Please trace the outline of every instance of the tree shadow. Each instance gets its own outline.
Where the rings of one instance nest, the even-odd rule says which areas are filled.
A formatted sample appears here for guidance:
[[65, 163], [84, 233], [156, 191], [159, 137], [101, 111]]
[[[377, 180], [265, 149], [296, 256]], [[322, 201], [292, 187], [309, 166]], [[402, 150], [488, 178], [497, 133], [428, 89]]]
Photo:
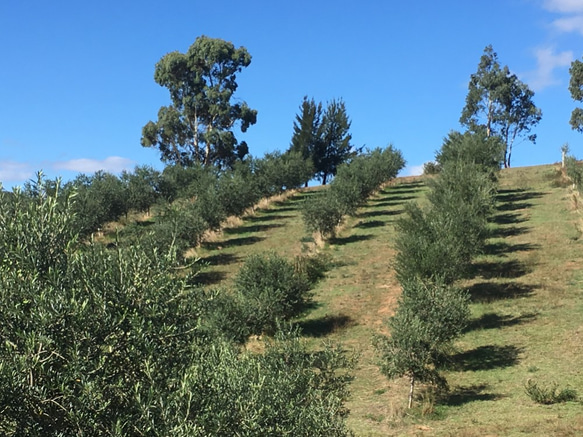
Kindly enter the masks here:
[[358, 223], [358, 224], [354, 226], [355, 228], [368, 229], [373, 228], [382, 227], [386, 225], [385, 222], [378, 220], [372, 220], [368, 221], [362, 221]]
[[541, 245], [528, 243], [515, 244], [511, 244], [504, 242], [497, 242], [495, 243], [490, 243], [485, 245], [484, 249], [484, 253], [490, 255], [500, 255], [517, 252], [524, 251], [529, 251], [539, 249]]
[[231, 264], [236, 262], [241, 258], [238, 256], [233, 254], [221, 252], [213, 255], [207, 256], [201, 259], [201, 262], [213, 266], [222, 265], [226, 265]]
[[269, 224], [259, 224], [243, 226], [240, 226], [232, 228], [228, 228], [224, 230], [224, 234], [240, 234], [249, 233], [264, 232], [271, 229], [276, 228], [283, 227], [283, 224], [275, 223]]
[[349, 316], [342, 314], [333, 316], [329, 315], [315, 319], [306, 320], [298, 322], [297, 324], [300, 328], [303, 335], [317, 338], [325, 336], [337, 331], [354, 325], [354, 320]]
[[489, 388], [489, 384], [475, 384], [468, 386], [457, 386], [452, 390], [441, 395], [438, 399], [439, 404], [450, 406], [461, 406], [472, 402], [481, 401], [494, 401], [502, 398], [503, 394], [490, 393], [484, 392]]
[[401, 214], [405, 211], [402, 209], [398, 209], [400, 210], [393, 210], [389, 211], [385, 210], [379, 211], [372, 211], [362, 212], [356, 215], [356, 217], [361, 218], [379, 217], [386, 216], [392, 216]]
[[417, 199], [419, 197], [415, 195], [389, 195], [382, 198], [372, 199], [369, 201], [372, 203], [367, 206], [371, 207], [386, 206], [397, 205], [405, 202], [411, 200]]
[[524, 189], [499, 189], [495, 199], [499, 202], [510, 203], [523, 202], [534, 199], [542, 197], [545, 193], [537, 191], [532, 191]]
[[472, 272], [474, 277], [481, 277], [485, 279], [508, 278], [519, 278], [529, 273], [533, 270], [524, 264], [516, 260], [511, 260], [507, 261], [501, 261], [489, 262], [487, 261], [477, 262], [472, 265]]
[[337, 245], [346, 245], [346, 244], [369, 240], [373, 238], [373, 234], [365, 234], [361, 235], [353, 235], [346, 237], [334, 237], [329, 240], [330, 244]]
[[244, 219], [244, 222], [261, 222], [287, 219], [295, 217], [291, 215], [287, 215], [281, 214], [283, 215], [275, 214], [279, 211], [275, 210], [261, 210], [261, 214], [253, 216], [249, 216]]
[[191, 279], [192, 285], [205, 285], [203, 286], [213, 285], [219, 283], [224, 280], [227, 276], [225, 272], [209, 270], [207, 271], [200, 271]]
[[533, 313], [524, 314], [519, 316], [505, 315], [500, 315], [492, 312], [490, 313], [486, 313], [479, 317], [470, 321], [464, 332], [468, 332], [478, 330], [499, 329], [503, 328], [531, 322], [537, 317], [537, 314]]
[[478, 303], [487, 303], [499, 300], [522, 298], [530, 296], [537, 287], [532, 285], [521, 284], [514, 282], [501, 283], [483, 282], [472, 285], [468, 290], [472, 301]]
[[511, 211], [531, 208], [533, 203], [525, 202], [509, 203], [511, 202], [507, 203], [500, 203], [496, 206], [496, 210], [499, 211]]
[[490, 232], [490, 238], [504, 238], [521, 235], [530, 232], [531, 227], [527, 227], [523, 226], [521, 227], [515, 226], [505, 227], [504, 228], [500, 227]]
[[522, 223], [528, 221], [529, 219], [518, 213], [500, 213], [490, 218], [489, 222], [499, 225], [506, 225]]
[[489, 345], [487, 346], [482, 346], [463, 352], [455, 354], [450, 357], [450, 362], [448, 367], [452, 370], [463, 371], [479, 371], [510, 367], [519, 363], [519, 356], [521, 349], [511, 345]]
[[236, 247], [254, 244], [259, 242], [265, 239], [265, 237], [250, 236], [248, 237], [244, 237], [234, 238], [220, 242], [206, 242], [201, 245], [206, 249], [211, 250], [219, 250], [228, 247]]

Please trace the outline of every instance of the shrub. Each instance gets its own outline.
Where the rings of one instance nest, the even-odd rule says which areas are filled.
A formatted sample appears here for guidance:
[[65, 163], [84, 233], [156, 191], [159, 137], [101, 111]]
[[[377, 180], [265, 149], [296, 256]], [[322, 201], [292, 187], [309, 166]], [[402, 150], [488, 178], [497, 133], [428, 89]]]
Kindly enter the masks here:
[[235, 286], [243, 306], [251, 333], [258, 334], [265, 332], [273, 333], [276, 329], [278, 321], [290, 319], [297, 316], [303, 312], [311, 298], [310, 290], [311, 286], [306, 276], [295, 271], [293, 264], [282, 257], [273, 253], [252, 255], [248, 257], [235, 278]]
[[324, 238], [335, 236], [337, 226], [342, 222], [343, 214], [343, 209], [336, 198], [327, 194], [327, 192], [322, 192], [313, 195], [306, 199], [302, 207], [302, 214], [305, 225], [308, 231], [313, 232], [317, 232]]
[[[51, 195], [38, 183], [35, 199], [18, 192], [0, 196], [0, 290], [0, 434], [8, 436], [149, 436], [170, 435], [179, 437], [210, 435], [315, 435], [344, 436], [351, 435], [343, 422], [351, 362], [339, 349], [328, 348], [318, 352], [309, 352], [293, 334], [280, 334], [260, 353], [244, 352], [220, 338], [217, 331], [205, 329], [204, 318], [230, 307], [228, 303], [216, 304], [212, 296], [188, 286], [188, 280], [172, 274], [172, 256], [161, 256], [156, 250], [148, 251], [138, 245], [110, 250], [100, 246], [80, 244], [72, 228], [74, 218], [67, 200], [59, 202], [57, 188]], [[294, 278], [287, 267], [282, 283]], [[231, 315], [226, 311], [223, 320]]]
[[411, 407], [413, 392], [416, 382], [430, 383], [442, 387], [447, 387], [447, 382], [440, 374], [436, 366], [450, 347], [453, 340], [459, 337], [469, 318], [469, 298], [467, 294], [438, 280], [432, 283], [426, 283], [418, 279], [413, 279], [402, 282], [403, 290], [396, 313], [387, 323], [392, 336], [377, 336], [374, 341], [377, 350], [381, 356], [380, 370], [391, 379], [407, 375], [410, 381], [409, 407]]
[[566, 388], [559, 391], [558, 386], [556, 383], [548, 387], [541, 386], [530, 378], [525, 385], [525, 391], [530, 398], [537, 403], [548, 405], [550, 404], [559, 403], [570, 401], [575, 401], [578, 399], [577, 392], [573, 389]]

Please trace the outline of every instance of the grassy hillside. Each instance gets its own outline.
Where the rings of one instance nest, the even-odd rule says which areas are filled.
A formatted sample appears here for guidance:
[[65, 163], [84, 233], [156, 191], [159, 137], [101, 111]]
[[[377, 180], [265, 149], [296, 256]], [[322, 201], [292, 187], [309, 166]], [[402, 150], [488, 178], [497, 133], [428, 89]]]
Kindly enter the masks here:
[[[474, 276], [465, 283], [472, 296], [472, 322], [458, 343], [452, 366], [444, 371], [451, 388], [449, 393], [439, 396], [421, 390], [415, 411], [406, 411], [406, 381], [389, 381], [379, 373], [371, 342], [372, 334], [383, 330], [383, 320], [393, 313], [400, 290], [392, 270], [394, 225], [407, 201], [422, 201], [426, 189], [422, 179], [408, 178], [400, 179], [377, 194], [349, 220], [336, 238], [319, 250], [330, 256], [332, 268], [316, 289], [315, 308], [299, 321], [309, 342], [316, 344], [323, 339], [338, 341], [361, 356], [353, 384], [348, 423], [358, 436], [413, 435], [482, 436], [487, 435], [582, 435], [583, 418], [579, 402], [548, 405], [537, 404], [528, 397], [524, 387], [529, 379], [545, 387], [555, 383], [561, 388], [574, 388], [583, 396], [583, 375], [580, 370], [583, 303], [581, 264], [583, 252], [577, 214], [570, 188], [563, 183], [555, 165], [503, 170], [501, 174], [497, 210], [492, 222], [492, 236], [483, 255], [475, 263]], [[298, 207], [310, 191], [278, 201], [233, 225], [199, 249], [199, 255], [209, 264], [198, 278], [207, 285], [227, 285], [247, 254], [269, 250], [291, 256], [314, 248], [305, 233]]]

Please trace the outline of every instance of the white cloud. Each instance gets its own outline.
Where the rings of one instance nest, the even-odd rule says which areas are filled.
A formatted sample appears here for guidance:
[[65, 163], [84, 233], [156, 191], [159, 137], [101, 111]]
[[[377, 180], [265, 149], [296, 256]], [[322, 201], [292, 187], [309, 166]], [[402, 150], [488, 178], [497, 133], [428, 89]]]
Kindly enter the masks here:
[[550, 86], [560, 83], [560, 81], [554, 77], [554, 70], [563, 67], [568, 67], [574, 59], [573, 51], [564, 51], [556, 54], [554, 48], [550, 47], [544, 47], [533, 50], [537, 61], [537, 66], [535, 70], [528, 72], [523, 75], [531, 88], [535, 91], [539, 91]]
[[406, 166], [401, 172], [400, 176], [418, 176], [423, 174], [423, 165], [418, 165], [416, 166]]
[[545, 9], [555, 12], [570, 13], [583, 13], [583, 0], [545, 0], [543, 4]]
[[8, 160], [0, 160], [0, 181], [5, 182], [21, 182], [30, 179], [34, 174], [34, 172], [29, 164], [25, 163], [21, 163]]
[[577, 32], [583, 35], [583, 15], [575, 15], [573, 16], [561, 18], [554, 20], [552, 24], [554, 28], [562, 32], [568, 33], [571, 32]]
[[56, 162], [52, 164], [52, 168], [56, 170], [66, 170], [84, 173], [93, 173], [100, 170], [114, 173], [118, 173], [122, 171], [131, 169], [135, 163], [131, 159], [115, 156], [109, 157], [102, 160], [83, 158]]

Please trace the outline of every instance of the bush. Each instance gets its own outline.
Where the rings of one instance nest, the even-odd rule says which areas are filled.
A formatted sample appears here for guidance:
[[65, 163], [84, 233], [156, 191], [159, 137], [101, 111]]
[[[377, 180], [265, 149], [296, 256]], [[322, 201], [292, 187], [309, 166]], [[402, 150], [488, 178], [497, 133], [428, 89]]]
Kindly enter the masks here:
[[342, 221], [344, 208], [335, 197], [331, 196], [326, 192], [321, 193], [317, 193], [306, 199], [302, 207], [303, 220], [308, 231], [313, 232], [317, 232], [324, 238], [335, 236], [337, 227]]
[[[37, 195], [34, 199], [18, 192], [0, 197], [0, 312], [0, 434], [8, 436], [158, 436], [315, 435], [344, 436], [351, 435], [343, 422], [351, 362], [340, 350], [329, 348], [319, 352], [309, 352], [294, 335], [279, 334], [262, 354], [246, 353], [221, 339], [217, 331], [205, 328], [205, 317], [225, 311], [222, 321], [232, 316], [230, 303], [213, 301], [213, 296], [188, 286], [188, 279], [172, 274], [173, 258], [135, 245], [111, 250], [98, 246], [80, 244], [73, 230], [74, 217], [66, 199], [62, 203], [58, 198], [58, 186], [52, 195], [39, 184], [34, 188]], [[293, 266], [284, 267], [280, 285], [307, 282], [294, 276]], [[289, 308], [297, 308], [297, 303], [305, 298], [304, 286], [297, 285], [290, 297]]]
[[376, 336], [374, 345], [381, 356], [380, 370], [391, 379], [406, 375], [410, 380], [411, 388], [409, 400], [409, 407], [411, 406], [413, 389], [416, 382], [430, 383], [442, 387], [447, 387], [447, 382], [439, 373], [437, 365], [451, 346], [452, 341], [460, 336], [469, 319], [469, 297], [467, 293], [446, 284], [438, 279], [428, 284], [416, 278], [402, 282], [403, 290], [396, 313], [387, 323], [392, 336]]
[[525, 391], [530, 398], [537, 403], [544, 404], [546, 405], [571, 401], [576, 401], [578, 398], [577, 393], [575, 390], [567, 388], [559, 391], [557, 383], [553, 384], [549, 387], [545, 387], [539, 386], [536, 382], [529, 379], [525, 386]]
[[278, 322], [288, 320], [301, 314], [306, 308], [311, 298], [310, 290], [311, 286], [306, 276], [295, 271], [294, 265], [290, 262], [278, 255], [271, 253], [265, 255], [261, 254], [249, 256], [235, 278], [235, 285], [240, 301], [243, 306], [251, 333], [258, 334], [265, 332], [271, 333], [275, 332]]

